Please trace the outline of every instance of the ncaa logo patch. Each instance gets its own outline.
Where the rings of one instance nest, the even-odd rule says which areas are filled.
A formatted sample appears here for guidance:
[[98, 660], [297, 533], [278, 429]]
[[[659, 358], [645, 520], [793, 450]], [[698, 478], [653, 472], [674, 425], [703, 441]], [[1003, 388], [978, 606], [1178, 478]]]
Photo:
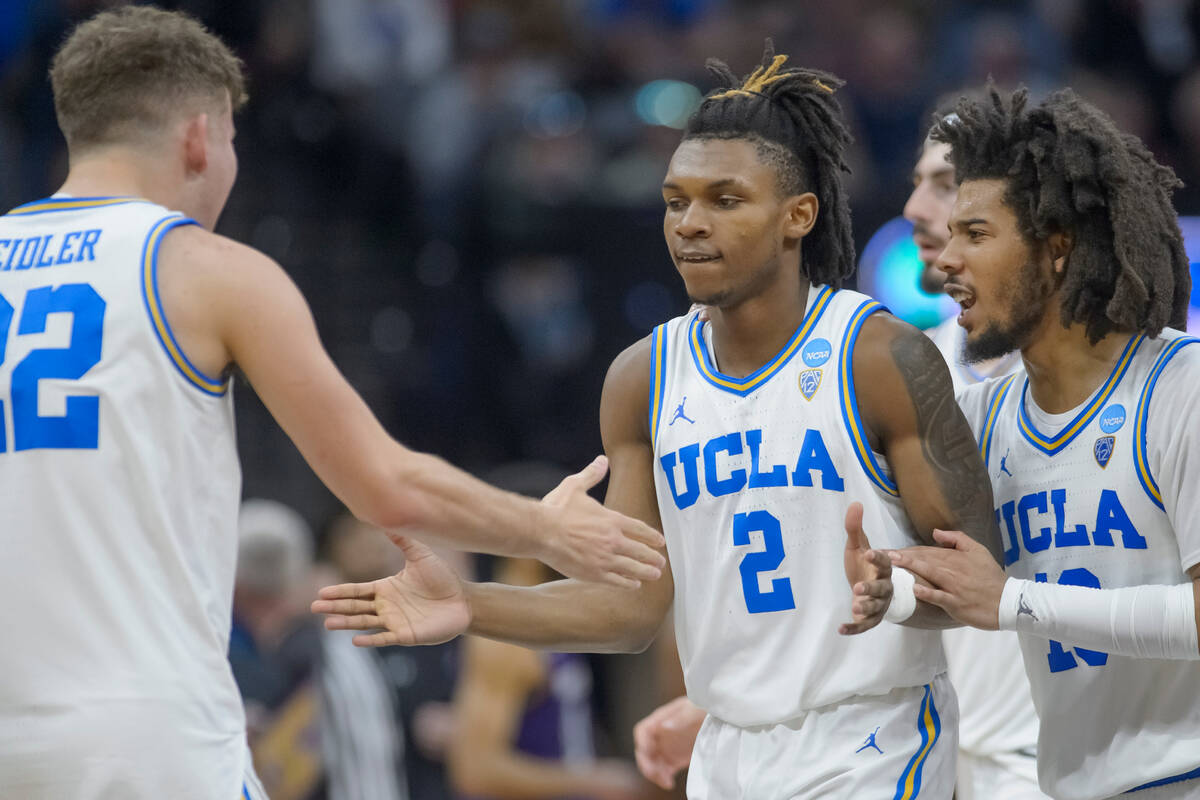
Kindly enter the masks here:
[[822, 369], [808, 369], [799, 373], [799, 388], [806, 400], [811, 400], [820, 386], [822, 375]]
[[1109, 462], [1113, 454], [1114, 450], [1115, 437], [1110, 435], [1098, 438], [1094, 444], [1093, 451], [1094, 457], [1101, 468], [1105, 468]]
[[1126, 419], [1126, 412], [1123, 406], [1119, 404], [1113, 404], [1104, 410], [1100, 416], [1100, 427], [1103, 432], [1107, 434], [1112, 434], [1119, 430], [1123, 425]]
[[832, 351], [832, 347], [829, 341], [823, 338], [817, 338], [807, 343], [804, 347], [801, 355], [805, 365], [811, 368], [819, 367], [828, 361], [831, 356]]

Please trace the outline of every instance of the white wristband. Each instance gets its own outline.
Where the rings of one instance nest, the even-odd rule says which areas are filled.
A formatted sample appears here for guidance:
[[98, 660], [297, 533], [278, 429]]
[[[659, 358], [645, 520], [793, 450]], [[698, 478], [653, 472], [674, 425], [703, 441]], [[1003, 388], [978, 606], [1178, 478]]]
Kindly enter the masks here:
[[905, 569], [893, 566], [891, 578], [893, 586], [893, 596], [883, 619], [896, 624], [902, 623], [911, 617], [916, 608], [916, 600], [913, 588], [915, 580], [912, 574]]
[[1065, 644], [1138, 658], [1200, 660], [1196, 623], [1193, 585], [1189, 583], [1169, 586], [1149, 585], [1104, 589], [1045, 583], [1009, 578], [1005, 583], [999, 607], [998, 620], [1000, 630], [1014, 630], [1061, 641]]

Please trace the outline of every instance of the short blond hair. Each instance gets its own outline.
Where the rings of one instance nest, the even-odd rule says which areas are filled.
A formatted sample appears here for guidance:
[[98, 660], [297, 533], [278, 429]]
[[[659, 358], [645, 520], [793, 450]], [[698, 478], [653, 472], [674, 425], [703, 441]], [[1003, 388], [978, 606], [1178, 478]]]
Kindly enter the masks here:
[[161, 127], [182, 109], [189, 110], [197, 102], [223, 102], [226, 92], [235, 110], [246, 101], [245, 81], [242, 63], [223, 42], [190, 16], [145, 6], [130, 6], [97, 14], [75, 28], [53, 58], [50, 74], [58, 123], [71, 150], [135, 139]]

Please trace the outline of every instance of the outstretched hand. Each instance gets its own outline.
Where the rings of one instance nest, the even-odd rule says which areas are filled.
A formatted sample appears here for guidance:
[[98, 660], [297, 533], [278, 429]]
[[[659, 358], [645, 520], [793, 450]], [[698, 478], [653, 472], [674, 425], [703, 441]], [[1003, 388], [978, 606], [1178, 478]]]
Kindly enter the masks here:
[[940, 547], [923, 546], [907, 548], [890, 553], [892, 562], [923, 579], [931, 586], [914, 585], [914, 593], [917, 599], [940, 607], [956, 620], [964, 624], [987, 630], [997, 630], [999, 606], [1006, 579], [1005, 573], [985, 547], [961, 532], [934, 529], [933, 536]]
[[642, 580], [657, 580], [666, 564], [665, 557], [657, 550], [665, 545], [663, 535], [644, 523], [607, 508], [588, 495], [588, 491], [604, 478], [609, 467], [606, 456], [599, 456], [580, 472], [567, 477], [541, 501], [544, 521], [549, 525], [542, 552], [535, 554], [537, 558], [564, 575], [585, 580], [599, 581], [625, 588], [638, 588]]
[[467, 631], [471, 617], [464, 584], [454, 571], [423, 544], [402, 536], [392, 536], [393, 541], [404, 551], [406, 565], [398, 574], [367, 583], [343, 584], [322, 588], [311, 606], [312, 612], [326, 615], [325, 627], [330, 630], [380, 631], [354, 636], [353, 644], [364, 647], [377, 647], [393, 645], [429, 645], [445, 642]]
[[863, 507], [861, 503], [855, 502], [848, 508], [844, 523], [847, 536], [844, 558], [844, 570], [852, 592], [852, 622], [839, 626], [839, 634], [850, 635], [862, 633], [878, 625], [886, 613], [892, 599], [893, 587], [891, 579], [892, 562], [885, 552], [871, 549], [867, 536], [862, 527]]

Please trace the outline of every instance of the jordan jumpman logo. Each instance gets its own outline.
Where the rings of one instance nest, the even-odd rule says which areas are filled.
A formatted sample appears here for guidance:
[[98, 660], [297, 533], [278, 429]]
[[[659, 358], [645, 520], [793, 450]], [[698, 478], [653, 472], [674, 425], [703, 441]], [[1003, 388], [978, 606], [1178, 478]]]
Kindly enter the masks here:
[[674, 423], [680, 419], [683, 419], [691, 424], [695, 424], [695, 421], [686, 415], [684, 408], [687, 398], [685, 395], [676, 409], [674, 416], [668, 426], [673, 426]]
[[880, 728], [876, 727], [875, 731], [868, 735], [863, 744], [859, 749], [855, 751], [857, 753], [869, 748], [875, 748], [881, 755], [883, 752], [879, 747], [876, 741], [877, 734]]

